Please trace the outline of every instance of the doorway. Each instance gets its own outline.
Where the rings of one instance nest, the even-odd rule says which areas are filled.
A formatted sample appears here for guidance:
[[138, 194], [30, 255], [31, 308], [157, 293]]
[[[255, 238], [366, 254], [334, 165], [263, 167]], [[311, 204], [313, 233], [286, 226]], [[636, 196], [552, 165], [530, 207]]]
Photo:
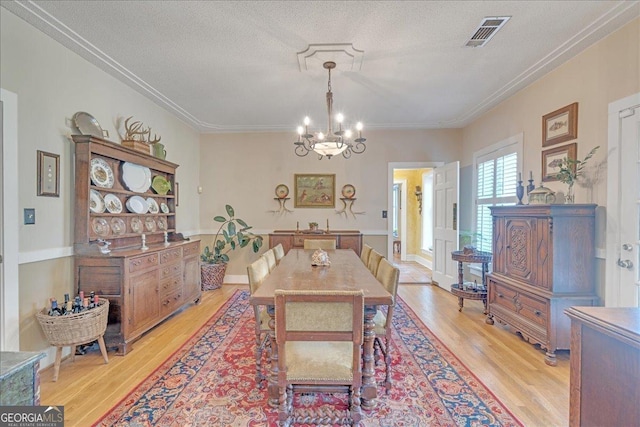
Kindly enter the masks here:
[[605, 305], [609, 307], [640, 307], [640, 206], [637, 195], [640, 190], [640, 171], [638, 167], [638, 159], [640, 155], [640, 93], [636, 94], [609, 104], [609, 116], [607, 196], [606, 271]]
[[400, 282], [426, 284], [431, 283], [431, 257], [422, 250], [422, 216], [419, 212], [420, 206], [419, 201], [421, 196], [423, 201], [427, 197], [424, 192], [422, 177], [423, 172], [444, 164], [440, 162], [398, 162], [389, 164], [388, 171], [388, 202], [387, 259], [392, 260], [400, 270]]
[[[18, 231], [19, 227], [18, 214], [18, 172], [17, 168], [18, 162], [18, 108], [17, 95], [0, 88], [1, 121], [0, 126], [0, 165], [2, 169], [0, 180], [0, 219], [2, 226], [2, 232], [0, 236], [0, 254], [2, 258], [0, 265], [0, 351], [19, 351], [19, 297], [18, 274]], [[13, 209], [4, 209], [8, 205]]]

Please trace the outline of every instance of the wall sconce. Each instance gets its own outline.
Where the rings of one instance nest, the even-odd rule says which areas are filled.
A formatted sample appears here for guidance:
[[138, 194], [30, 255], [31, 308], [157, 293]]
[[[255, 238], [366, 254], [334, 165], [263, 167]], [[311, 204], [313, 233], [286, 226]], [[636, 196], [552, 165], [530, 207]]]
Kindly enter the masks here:
[[416, 186], [416, 190], [415, 193], [414, 193], [417, 199], [419, 208], [419, 213], [421, 216], [422, 210], [422, 193], [421, 186]]

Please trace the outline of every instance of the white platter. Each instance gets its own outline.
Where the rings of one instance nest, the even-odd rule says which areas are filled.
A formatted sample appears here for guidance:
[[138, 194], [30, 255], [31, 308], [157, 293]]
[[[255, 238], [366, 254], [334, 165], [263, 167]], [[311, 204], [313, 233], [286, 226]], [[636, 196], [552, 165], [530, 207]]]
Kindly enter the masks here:
[[102, 196], [97, 190], [91, 189], [90, 192], [90, 211], [94, 213], [101, 213], [105, 212], [105, 202]]
[[167, 229], [167, 222], [166, 218], [162, 217], [159, 217], [157, 221], [158, 229], [162, 231], [166, 231]]
[[142, 193], [146, 192], [151, 187], [151, 172], [149, 168], [132, 163], [126, 162], [122, 165], [122, 172], [123, 170], [122, 178], [127, 188], [133, 192]]
[[129, 211], [133, 213], [140, 214], [144, 214], [148, 212], [149, 207], [145, 199], [140, 196], [132, 196], [126, 201], [126, 206]]
[[106, 194], [104, 197], [104, 202], [106, 206], [106, 210], [111, 213], [121, 213], [123, 209], [122, 203], [121, 201], [116, 195], [112, 194]]
[[155, 199], [154, 199], [150, 197], [146, 199], [147, 204], [148, 202], [149, 210], [148, 208], [149, 213], [154, 214], [160, 213], [159, 212], [159, 207]]
[[166, 214], [170, 212], [170, 210], [168, 206], [165, 202], [161, 202], [160, 206], [160, 210], [164, 213]]
[[110, 228], [105, 218], [94, 218], [92, 221], [92, 228], [95, 233], [100, 237], [104, 237], [108, 236], [110, 232]]
[[96, 186], [104, 188], [112, 188], [114, 184], [114, 175], [112, 170], [108, 163], [104, 159], [100, 158], [92, 158], [90, 165], [90, 176], [91, 180]]

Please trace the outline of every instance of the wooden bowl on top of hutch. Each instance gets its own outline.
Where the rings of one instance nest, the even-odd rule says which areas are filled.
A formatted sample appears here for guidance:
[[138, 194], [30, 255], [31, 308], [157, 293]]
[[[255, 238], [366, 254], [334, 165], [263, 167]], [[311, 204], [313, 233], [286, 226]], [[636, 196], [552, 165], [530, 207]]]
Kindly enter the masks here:
[[[199, 262], [200, 240], [186, 240], [176, 230], [176, 216], [175, 175], [178, 165], [106, 140], [86, 135], [73, 135], [75, 150], [74, 286], [76, 292], [83, 291], [87, 294], [92, 291], [110, 301], [107, 331], [104, 336], [107, 347], [116, 347], [120, 355], [126, 354], [132, 341], [190, 302], [198, 303], [201, 295]], [[148, 201], [153, 208], [135, 213], [127, 212], [127, 201], [135, 197]], [[149, 183], [149, 175], [166, 184], [165, 188], [156, 192]], [[112, 201], [111, 210], [100, 206], [105, 199]], [[124, 176], [127, 170], [134, 171], [133, 175]], [[144, 233], [146, 249], [142, 250]]]
[[539, 345], [546, 350], [545, 362], [553, 367], [557, 364], [555, 350], [568, 350], [570, 346], [570, 320], [563, 311], [572, 306], [598, 306], [599, 300], [595, 292], [595, 204], [542, 205], [490, 206], [493, 219], [493, 271], [487, 276], [488, 294], [488, 324], [494, 324], [494, 319], [518, 332], [530, 343]]

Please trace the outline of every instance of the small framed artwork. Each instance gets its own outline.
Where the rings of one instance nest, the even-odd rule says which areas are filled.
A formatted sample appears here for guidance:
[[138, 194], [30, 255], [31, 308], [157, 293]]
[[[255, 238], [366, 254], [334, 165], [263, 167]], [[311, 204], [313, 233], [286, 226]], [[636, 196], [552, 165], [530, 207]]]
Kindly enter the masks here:
[[295, 195], [294, 202], [294, 206], [298, 208], [303, 208], [307, 207], [314, 208], [335, 208], [335, 174], [295, 174], [295, 187], [294, 191]]
[[[542, 181], [558, 181], [557, 174], [559, 172], [561, 163], [564, 158], [568, 158], [575, 159], [577, 154], [577, 143], [573, 143], [559, 147], [546, 150], [542, 152]], [[575, 170], [576, 164], [570, 166]]]
[[542, 129], [543, 135], [542, 146], [545, 147], [572, 140], [577, 138], [578, 118], [578, 104], [577, 102], [561, 108], [548, 114], [543, 116], [542, 121]]
[[38, 171], [37, 176], [37, 196], [60, 197], [60, 180], [60, 155], [37, 150], [37, 167]]

